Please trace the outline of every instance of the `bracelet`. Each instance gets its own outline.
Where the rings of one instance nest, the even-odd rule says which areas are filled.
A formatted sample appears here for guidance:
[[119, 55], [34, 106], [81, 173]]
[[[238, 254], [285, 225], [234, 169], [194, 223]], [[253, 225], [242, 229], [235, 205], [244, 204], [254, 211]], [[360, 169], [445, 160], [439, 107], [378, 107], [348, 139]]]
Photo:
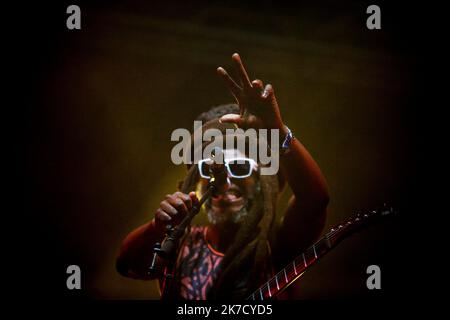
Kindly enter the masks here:
[[281, 149], [284, 151], [282, 152], [287, 152], [289, 149], [292, 142], [294, 138], [294, 137], [291, 130], [286, 126], [285, 126], [287, 130], [288, 131], [284, 140], [281, 146]]

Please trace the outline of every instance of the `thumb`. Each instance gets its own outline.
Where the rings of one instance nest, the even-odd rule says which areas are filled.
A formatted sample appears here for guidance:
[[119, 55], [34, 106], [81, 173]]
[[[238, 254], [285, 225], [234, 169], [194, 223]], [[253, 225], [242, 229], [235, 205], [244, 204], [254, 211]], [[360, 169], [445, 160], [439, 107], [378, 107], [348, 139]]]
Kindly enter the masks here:
[[242, 124], [243, 119], [240, 115], [236, 114], [226, 114], [221, 117], [219, 121], [222, 123], [234, 123], [238, 125], [238, 126]]
[[190, 197], [192, 201], [192, 205], [194, 206], [198, 206], [199, 204], [199, 199], [197, 197], [196, 193], [193, 191], [192, 190], [189, 194], [189, 198]]

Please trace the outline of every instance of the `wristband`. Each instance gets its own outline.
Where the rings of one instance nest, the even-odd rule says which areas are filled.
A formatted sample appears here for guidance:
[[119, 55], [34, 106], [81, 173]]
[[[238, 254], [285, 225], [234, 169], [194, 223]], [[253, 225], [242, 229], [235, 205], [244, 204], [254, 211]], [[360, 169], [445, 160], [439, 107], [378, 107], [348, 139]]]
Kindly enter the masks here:
[[292, 142], [294, 138], [294, 137], [290, 129], [286, 126], [285, 127], [287, 130], [288, 131], [284, 140], [281, 146], [281, 148], [284, 153], [288, 151]]

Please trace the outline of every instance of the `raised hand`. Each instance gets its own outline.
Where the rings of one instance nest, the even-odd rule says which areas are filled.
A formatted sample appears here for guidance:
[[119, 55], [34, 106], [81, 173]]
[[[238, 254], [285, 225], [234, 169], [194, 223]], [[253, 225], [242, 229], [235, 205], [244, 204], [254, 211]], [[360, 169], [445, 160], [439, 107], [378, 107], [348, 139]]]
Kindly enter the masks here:
[[251, 127], [254, 128], [280, 129], [284, 128], [279, 109], [275, 96], [274, 90], [271, 84], [264, 85], [262, 80], [256, 79], [251, 82], [239, 55], [236, 53], [232, 55], [232, 59], [238, 72], [239, 84], [230, 76], [224, 68], [220, 67], [217, 70], [218, 74], [225, 82], [234, 97], [240, 108], [240, 115], [232, 114], [228, 114], [221, 117], [220, 121], [223, 122], [235, 123], [239, 126], [245, 128]]

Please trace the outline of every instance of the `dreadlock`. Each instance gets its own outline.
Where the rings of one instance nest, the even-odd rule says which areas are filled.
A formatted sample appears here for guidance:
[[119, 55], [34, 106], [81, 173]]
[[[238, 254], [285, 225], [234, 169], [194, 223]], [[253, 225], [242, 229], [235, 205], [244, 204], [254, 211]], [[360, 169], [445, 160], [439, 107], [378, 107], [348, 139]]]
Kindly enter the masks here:
[[[259, 286], [261, 277], [268, 268], [269, 252], [268, 241], [270, 241], [273, 233], [276, 210], [275, 206], [279, 190], [278, 179], [277, 175], [260, 175], [258, 183], [260, 187], [251, 203], [247, 213], [238, 230], [234, 241], [227, 250], [221, 263], [221, 271], [215, 284], [209, 294], [209, 299], [231, 299], [240, 300], [244, 299]], [[237, 105], [233, 104], [229, 104], [216, 107], [200, 115], [197, 119], [204, 121], [209, 121], [228, 113], [238, 113], [239, 109]], [[181, 186], [181, 192], [188, 193], [195, 190], [199, 179], [199, 173], [196, 165], [190, 167], [184, 180]], [[245, 288], [237, 289], [235, 285], [248, 276], [248, 270], [252, 270]]]
[[[237, 233], [236, 240], [227, 251], [222, 262], [222, 272], [219, 277], [215, 289], [212, 294], [212, 298], [230, 299], [230, 298], [238, 300], [245, 299], [249, 293], [258, 287], [260, 280], [267, 268], [269, 254], [268, 241], [270, 238], [274, 222], [275, 212], [275, 206], [278, 190], [278, 180], [273, 176], [260, 176], [260, 182], [261, 190], [257, 195], [249, 211]], [[248, 270], [251, 270], [248, 286], [238, 291], [233, 288], [239, 280], [248, 273]]]
[[[224, 257], [221, 264], [221, 271], [214, 288], [210, 292], [210, 299], [234, 299], [239, 300], [243, 299], [259, 285], [260, 276], [266, 271], [269, 254], [268, 242], [271, 238], [275, 219], [275, 205], [278, 193], [278, 180], [276, 176], [261, 175], [259, 178], [260, 190], [256, 195], [246, 216], [237, 232], [235, 240], [225, 253]], [[199, 177], [197, 166], [192, 166], [189, 170], [181, 186], [181, 192], [188, 193], [195, 190]], [[234, 287], [238, 281], [248, 274], [248, 270], [252, 270], [247, 287], [243, 290], [237, 291]], [[253, 263], [249, 265], [253, 259]], [[246, 268], [248, 265], [250, 269]]]

